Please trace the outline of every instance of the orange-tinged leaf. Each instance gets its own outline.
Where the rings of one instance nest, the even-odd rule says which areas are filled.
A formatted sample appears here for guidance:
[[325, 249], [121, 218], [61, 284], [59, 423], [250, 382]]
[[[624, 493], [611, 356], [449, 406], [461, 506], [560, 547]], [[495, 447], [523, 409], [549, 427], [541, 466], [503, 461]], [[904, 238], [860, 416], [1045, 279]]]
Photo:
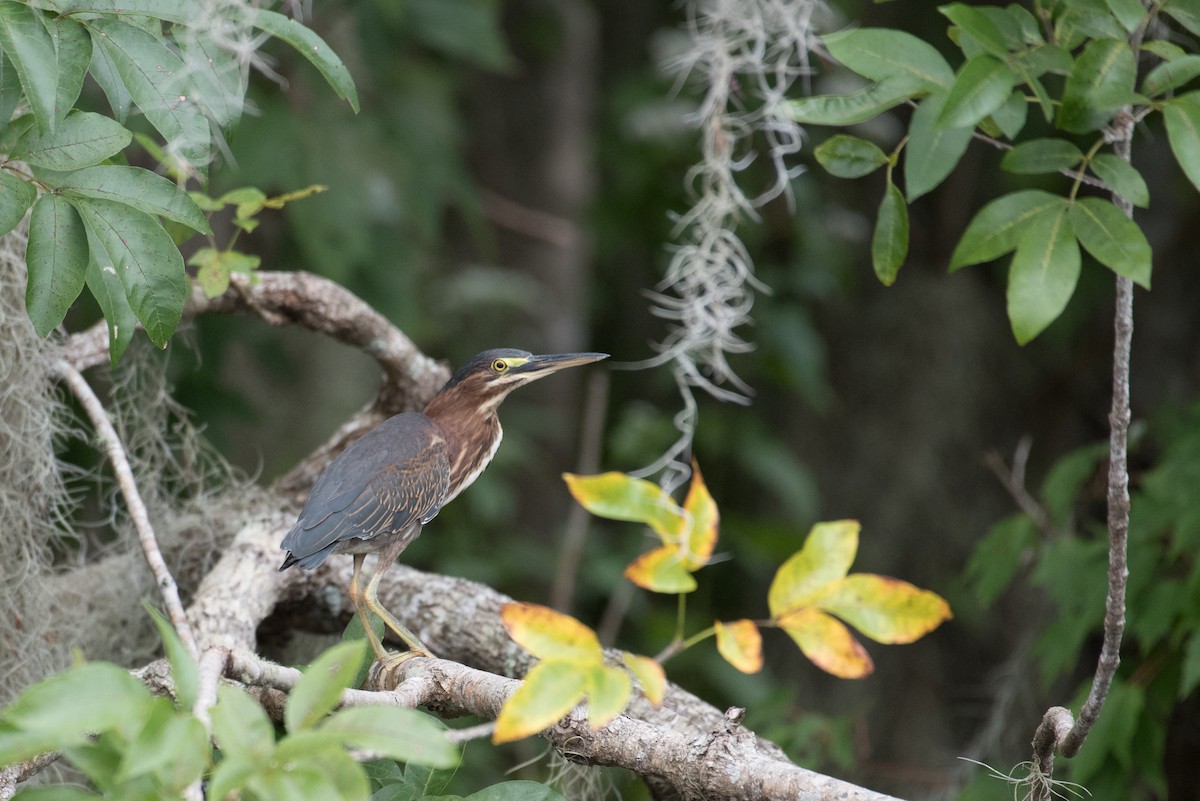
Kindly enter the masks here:
[[751, 620], [743, 619], [728, 623], [714, 622], [718, 651], [728, 662], [741, 672], [749, 674], [757, 673], [762, 667], [762, 641], [760, 632], [756, 624]]
[[684, 565], [690, 570], [697, 570], [706, 564], [711, 556], [718, 537], [719, 512], [716, 504], [704, 482], [697, 464], [693, 461], [693, 471], [691, 483], [683, 507], [690, 521], [690, 526], [686, 540], [687, 551], [684, 557]]
[[628, 673], [620, 668], [606, 665], [599, 665], [591, 669], [588, 686], [586, 690], [588, 704], [589, 724], [593, 731], [601, 728], [625, 709], [632, 695], [632, 683]]
[[881, 643], [897, 644], [914, 642], [953, 616], [948, 603], [938, 595], [898, 579], [870, 574], [853, 574], [839, 582], [833, 592], [821, 599], [817, 606], [849, 623], [866, 636]]
[[830, 589], [830, 584], [845, 577], [854, 559], [857, 550], [860, 525], [856, 520], [817, 523], [810, 532], [801, 550], [788, 559], [778, 570], [769, 590], [768, 603], [772, 616], [777, 619], [801, 607], [808, 606], [824, 592]]
[[652, 528], [665, 542], [678, 542], [682, 529], [683, 513], [673, 499], [656, 484], [618, 472], [608, 472], [587, 477], [564, 472], [563, 476], [573, 497], [592, 514], [611, 519], [644, 523]]
[[844, 624], [822, 611], [812, 608], [804, 608], [788, 614], [778, 621], [780, 625], [812, 662], [825, 671], [841, 678], [862, 678], [873, 672], [873, 663], [861, 644], [855, 640]]
[[638, 586], [654, 592], [674, 594], [691, 592], [697, 588], [696, 581], [686, 568], [681, 559], [678, 548], [667, 544], [657, 549], [643, 554], [627, 567], [624, 573], [625, 577]]
[[492, 740], [496, 744], [518, 740], [536, 733], [554, 724], [574, 708], [583, 698], [589, 682], [589, 671], [567, 662], [547, 661], [539, 663], [529, 670], [523, 682], [503, 706], [497, 718]]
[[598, 637], [592, 630], [574, 618], [541, 605], [525, 603], [508, 603], [501, 608], [500, 616], [511, 638], [535, 657], [570, 662], [583, 666], [603, 663], [603, 653]]
[[623, 657], [626, 666], [639, 683], [646, 698], [655, 706], [660, 706], [664, 700], [666, 685], [666, 675], [660, 663], [655, 660], [645, 656], [624, 652]]

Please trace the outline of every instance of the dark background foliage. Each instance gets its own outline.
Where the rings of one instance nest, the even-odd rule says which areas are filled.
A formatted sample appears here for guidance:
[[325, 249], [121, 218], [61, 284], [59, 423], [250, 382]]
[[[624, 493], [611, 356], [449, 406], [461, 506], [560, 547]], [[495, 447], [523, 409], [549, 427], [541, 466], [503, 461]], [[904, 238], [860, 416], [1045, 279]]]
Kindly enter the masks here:
[[[950, 597], [958, 618], [913, 646], [871, 649], [879, 672], [863, 682], [839, 682], [816, 671], [783, 636], [767, 638], [767, 668], [758, 676], [741, 676], [702, 646], [668, 663], [670, 677], [719, 705], [746, 706], [749, 723], [808, 764], [896, 794], [927, 798], [958, 787], [965, 753], [1004, 767], [1020, 760], [1046, 701], [1062, 703], [1093, 668], [1096, 642], [1084, 636], [1056, 671], [1042, 672], [1030, 642], [1059, 613], [1044, 588], [1025, 581], [982, 599], [966, 566], [990, 527], [1016, 508], [984, 460], [991, 451], [1009, 458], [1022, 435], [1032, 437], [1028, 485], [1035, 490], [1061, 456], [1107, 436], [1112, 283], [1109, 273], [1086, 263], [1079, 290], [1061, 320], [1024, 349], [1014, 343], [1003, 313], [1004, 267], [978, 265], [947, 276], [949, 253], [973, 212], [1001, 191], [998, 152], [977, 142], [949, 181], [913, 206], [911, 255], [895, 287], [884, 288], [871, 275], [869, 230], [883, 180], [841, 181], [816, 168], [808, 145], [800, 159], [814, 167], [794, 182], [795, 210], [778, 200], [741, 229], [770, 292], [756, 299], [753, 351], [734, 363], [757, 394], [746, 409], [702, 397], [695, 453], [723, 513], [720, 551], [730, 557], [706, 569], [690, 609], [693, 631], [713, 618], [762, 617], [770, 575], [816, 520], [857, 517], [865, 528], [856, 570], [899, 576]], [[644, 359], [664, 330], [643, 296], [662, 277], [673, 212], [686, 206], [684, 174], [697, 157], [697, 132], [680, 121], [697, 96], [658, 68], [655, 56], [681, 35], [682, 11], [663, 2], [563, 0], [346, 0], [314, 4], [313, 26], [345, 60], [358, 85], [363, 111], [357, 116], [330, 94], [309, 64], [275, 47], [287, 93], [251, 91], [255, 106], [230, 143], [233, 161], [214, 172], [212, 194], [249, 183], [276, 194], [320, 182], [330, 191], [287, 206], [241, 242], [271, 269], [305, 269], [339, 280], [375, 305], [429, 353], [456, 363], [486, 347], [513, 346], [540, 352], [602, 349], [620, 363]], [[201, 318], [171, 357], [180, 395], [229, 459], [266, 480], [280, 474], [373, 394], [375, 378], [370, 360], [307, 333], [264, 329], [252, 320]], [[404, 560], [419, 567], [479, 579], [524, 600], [546, 602], [571, 501], [557, 475], [576, 468], [587, 376], [566, 374], [514, 397], [503, 409], [507, 435], [494, 467], [409, 549]], [[1196, 196], [1170, 164], [1162, 131], [1142, 128], [1133, 151], [1157, 201], [1138, 217], [1155, 249], [1154, 292], [1137, 292], [1133, 383], [1134, 419], [1166, 421], [1134, 451], [1134, 470], [1155, 464], [1198, 392]], [[628, 602], [616, 643], [642, 653], [655, 653], [671, 637], [674, 602], [621, 589], [620, 570], [646, 544], [632, 526], [593, 521], [571, 611], [593, 626]], [[628, 471], [652, 462], [674, 438], [671, 421], [679, 403], [668, 371], [611, 371], [598, 392], [607, 404], [601, 467]], [[844, 2], [830, 18], [906, 29], [951, 50], [933, 4]], [[1084, 478], [1064, 503], [1094, 520], [1104, 484]], [[1197, 734], [1194, 694], [1170, 724], [1194, 758]], [[889, 138], [886, 116], [862, 135]], [[828, 134], [812, 128], [810, 146]], [[818, 64], [817, 90], [829, 70]]]

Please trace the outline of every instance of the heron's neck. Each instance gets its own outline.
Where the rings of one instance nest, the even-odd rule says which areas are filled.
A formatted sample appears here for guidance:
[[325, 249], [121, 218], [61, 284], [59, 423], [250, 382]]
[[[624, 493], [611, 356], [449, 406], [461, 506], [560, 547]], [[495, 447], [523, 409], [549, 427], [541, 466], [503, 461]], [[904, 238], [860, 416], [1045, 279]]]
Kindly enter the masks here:
[[494, 406], [481, 409], [476, 405], [455, 402], [453, 397], [447, 399], [440, 395], [433, 399], [423, 412], [438, 428], [446, 442], [448, 458], [450, 462], [450, 480], [447, 494], [442, 504], [447, 503], [473, 482], [489, 464], [497, 449], [502, 437], [502, 429]]

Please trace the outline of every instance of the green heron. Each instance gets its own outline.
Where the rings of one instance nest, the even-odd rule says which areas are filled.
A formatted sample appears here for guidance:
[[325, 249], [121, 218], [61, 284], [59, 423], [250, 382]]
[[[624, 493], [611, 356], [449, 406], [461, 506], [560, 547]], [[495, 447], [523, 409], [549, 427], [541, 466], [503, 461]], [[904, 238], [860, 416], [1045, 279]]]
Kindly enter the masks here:
[[[378, 660], [387, 661], [387, 654], [370, 624], [368, 610], [378, 615], [410, 648], [396, 659], [430, 654], [429, 650], [377, 600], [377, 588], [383, 574], [430, 520], [483, 472], [499, 446], [503, 434], [496, 410], [513, 389], [558, 371], [604, 359], [608, 354], [588, 353], [537, 355], [515, 349], [495, 349], [481, 352], [460, 368], [420, 413], [404, 413], [393, 416], [348, 446], [319, 476], [296, 523], [280, 544], [288, 552], [280, 571], [297, 564], [310, 569], [319, 565], [332, 553], [348, 553], [354, 557], [350, 596]], [[362, 566], [368, 553], [379, 554], [365, 589], [361, 585]]]

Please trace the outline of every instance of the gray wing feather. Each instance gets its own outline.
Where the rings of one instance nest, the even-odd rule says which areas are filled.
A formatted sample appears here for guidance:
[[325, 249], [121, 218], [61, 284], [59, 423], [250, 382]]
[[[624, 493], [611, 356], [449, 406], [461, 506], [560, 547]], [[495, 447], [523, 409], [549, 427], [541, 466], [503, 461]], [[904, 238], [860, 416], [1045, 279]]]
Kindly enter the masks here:
[[449, 479], [449, 464], [444, 440], [433, 424], [424, 415], [408, 413], [391, 418], [352, 444], [330, 464], [318, 479], [296, 523], [280, 545], [298, 561], [344, 541], [356, 538], [367, 539], [406, 528], [414, 522], [426, 523], [435, 516], [446, 493]]

